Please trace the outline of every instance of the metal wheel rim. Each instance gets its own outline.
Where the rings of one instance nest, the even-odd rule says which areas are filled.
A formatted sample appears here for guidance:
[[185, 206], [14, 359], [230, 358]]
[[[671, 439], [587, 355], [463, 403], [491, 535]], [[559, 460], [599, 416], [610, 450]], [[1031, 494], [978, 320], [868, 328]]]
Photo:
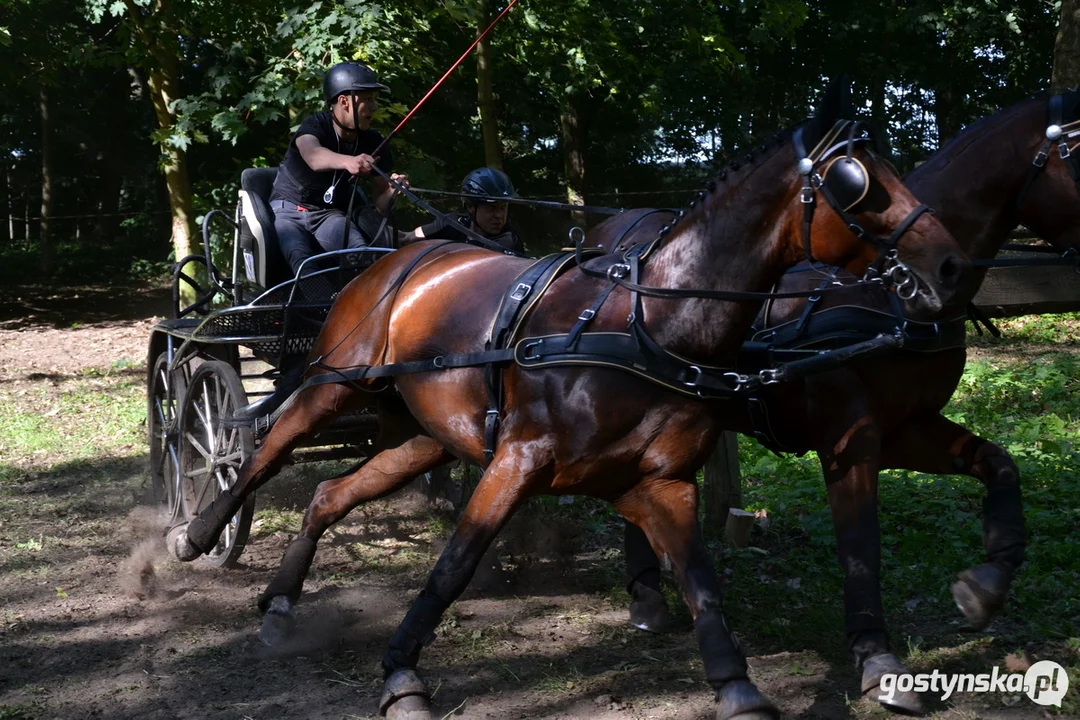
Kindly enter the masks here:
[[[195, 452], [187, 454], [188, 466], [183, 468], [180, 497], [185, 517], [190, 520], [214, 500], [222, 490], [230, 489], [237, 479], [239, 469], [245, 458], [241, 428], [224, 428], [219, 420], [235, 411], [235, 400], [219, 374], [208, 373], [198, 376], [198, 384], [193, 384], [188, 393], [191, 413], [183, 430], [182, 442]], [[225, 527], [217, 545], [208, 555], [213, 558], [228, 552], [238, 535], [241, 511], [237, 511]]]
[[151, 473], [155, 484], [160, 480], [164, 494], [163, 505], [167, 508], [170, 520], [176, 517], [179, 507], [179, 484], [180, 480], [177, 441], [177, 425], [179, 406], [179, 400], [177, 390], [168, 370], [168, 362], [159, 361], [155, 365], [155, 372], [150, 396], [151, 402], [149, 417], [149, 438], [151, 445]]

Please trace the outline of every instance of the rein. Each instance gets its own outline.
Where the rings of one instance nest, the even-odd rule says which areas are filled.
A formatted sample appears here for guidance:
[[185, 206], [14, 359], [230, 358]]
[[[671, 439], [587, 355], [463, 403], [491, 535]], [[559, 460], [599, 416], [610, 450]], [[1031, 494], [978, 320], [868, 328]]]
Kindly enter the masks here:
[[[607, 215], [615, 215], [623, 213], [626, 209], [587, 205], [581, 205], [525, 198], [499, 197], [497, 202], [561, 210], [567, 210], [573, 212], [583, 212]], [[409, 188], [415, 193], [450, 197], [469, 198], [475, 198], [476, 196], [463, 193], [422, 188], [413, 187]]]

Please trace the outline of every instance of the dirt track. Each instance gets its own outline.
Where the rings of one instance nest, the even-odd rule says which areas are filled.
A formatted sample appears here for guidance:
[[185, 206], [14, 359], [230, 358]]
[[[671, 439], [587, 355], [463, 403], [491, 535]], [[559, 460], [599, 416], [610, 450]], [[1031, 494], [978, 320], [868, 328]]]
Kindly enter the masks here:
[[[356, 511], [323, 540], [299, 610], [303, 632], [290, 648], [267, 649], [254, 637], [260, 621], [253, 602], [275, 569], [312, 489], [331, 467], [292, 468], [259, 495], [257, 520], [240, 568], [231, 570], [180, 564], [163, 554], [162, 520], [139, 502], [145, 495], [147, 457], [138, 420], [143, 396], [143, 353], [150, 320], [132, 308], [73, 327], [62, 309], [28, 322], [9, 306], [0, 333], [0, 405], [83, 438], [87, 422], [101, 429], [92, 440], [72, 448], [62, 434], [39, 450], [11, 438], [0, 438], [0, 718], [374, 718], [382, 682], [378, 662], [388, 638], [422, 584], [450, 527], [447, 517], [418, 497], [406, 494]], [[532, 504], [515, 519], [464, 598], [452, 608], [421, 664], [439, 712], [470, 718], [711, 719], [714, 711], [684, 610], [682, 632], [660, 638], [627, 628], [617, 525], [591, 517], [589, 504], [579, 502], [572, 514], [553, 505]], [[790, 718], [842, 718], [870, 713], [865, 702], [847, 703], [859, 691], [837, 627], [821, 627], [820, 644], [779, 652], [744, 636], [754, 678]], [[941, 710], [935, 717], [1030, 718], [1032, 706], [1003, 707], [970, 705]], [[142, 306], [151, 311], [163, 306], [161, 291], [144, 296]]]

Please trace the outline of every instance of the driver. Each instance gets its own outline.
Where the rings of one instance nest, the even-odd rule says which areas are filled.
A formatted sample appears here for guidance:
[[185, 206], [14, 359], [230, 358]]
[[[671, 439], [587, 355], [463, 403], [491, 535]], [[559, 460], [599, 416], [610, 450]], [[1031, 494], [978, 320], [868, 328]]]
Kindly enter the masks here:
[[[369, 241], [346, 215], [349, 206], [350, 178], [357, 175], [371, 175], [373, 165], [387, 173], [392, 172], [393, 160], [389, 147], [381, 148], [378, 159], [371, 155], [383, 141], [381, 134], [369, 127], [377, 107], [376, 92], [390, 88], [380, 83], [372, 68], [354, 62], [342, 62], [330, 68], [324, 77], [323, 90], [328, 109], [306, 118], [294, 135], [278, 171], [269, 202], [275, 216], [274, 225], [282, 253], [295, 276], [305, 259], [324, 252], [365, 246]], [[380, 175], [371, 178], [377, 211], [384, 214], [393, 193], [390, 184]], [[395, 181], [407, 182], [406, 176], [394, 174]], [[346, 224], [349, 238], [343, 243]]]

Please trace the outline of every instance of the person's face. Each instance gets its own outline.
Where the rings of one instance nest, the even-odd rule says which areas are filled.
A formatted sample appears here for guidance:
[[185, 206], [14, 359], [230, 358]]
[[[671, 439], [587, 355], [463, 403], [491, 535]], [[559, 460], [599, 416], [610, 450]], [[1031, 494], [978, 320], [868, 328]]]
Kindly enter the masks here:
[[506, 224], [508, 216], [508, 203], [501, 202], [497, 203], [480, 203], [472, 207], [471, 211], [476, 225], [482, 233], [490, 237], [500, 234], [503, 230]]
[[[352, 95], [346, 93], [338, 96], [334, 106], [335, 117], [342, 126], [351, 130], [364, 130], [370, 128], [372, 117], [378, 108], [375, 90], [368, 91], [359, 91]], [[358, 124], [354, 126], [354, 97]]]

